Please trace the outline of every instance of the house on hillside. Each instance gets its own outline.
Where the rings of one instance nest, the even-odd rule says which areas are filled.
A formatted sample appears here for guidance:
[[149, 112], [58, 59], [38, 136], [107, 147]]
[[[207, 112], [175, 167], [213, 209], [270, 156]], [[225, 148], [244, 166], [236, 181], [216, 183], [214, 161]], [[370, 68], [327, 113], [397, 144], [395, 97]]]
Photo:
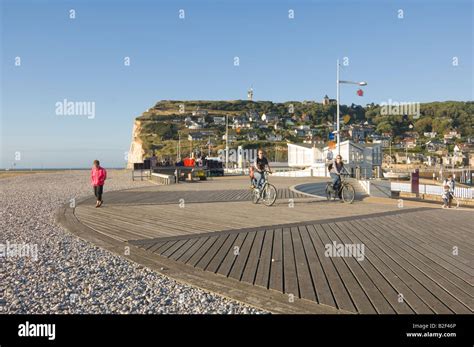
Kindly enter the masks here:
[[449, 143], [453, 143], [455, 139], [460, 139], [461, 137], [461, 135], [459, 131], [455, 130], [450, 130], [443, 135], [444, 143], [448, 144]]
[[225, 125], [226, 123], [226, 117], [224, 116], [214, 116], [213, 119], [214, 124], [217, 125]]
[[258, 141], [258, 139], [259, 139], [257, 134], [252, 132], [253, 133], [248, 133], [247, 136], [248, 141]]
[[233, 129], [250, 128], [251, 126], [251, 124], [249, 123], [247, 118], [243, 117], [238, 117], [233, 120], [232, 127]]
[[417, 147], [416, 146], [417, 142], [416, 138], [412, 137], [406, 137], [401, 141], [403, 149], [404, 148], [408, 148], [408, 149]]
[[260, 120], [260, 116], [257, 111], [253, 110], [251, 110], [247, 112], [247, 117], [250, 123], [251, 122], [256, 122]]
[[188, 140], [191, 141], [200, 141], [204, 139], [204, 137], [203, 133], [199, 132], [192, 132], [188, 134]]
[[425, 132], [423, 133], [424, 137], [429, 138], [436, 138], [437, 134], [437, 132]]
[[347, 130], [349, 135], [353, 141], [359, 142], [361, 141], [365, 141], [366, 137], [367, 137], [374, 133], [374, 127], [370, 125], [360, 124], [353, 124], [355, 125], [350, 125]]
[[189, 122], [191, 123], [188, 123], [187, 127], [190, 129], [194, 130], [203, 128], [203, 125], [197, 122], [193, 121]]
[[427, 142], [426, 141], [425, 145], [428, 152], [432, 153], [437, 152], [446, 148], [446, 146], [443, 142], [436, 140], [431, 140]]
[[193, 114], [191, 115], [196, 116], [206, 116], [208, 115], [208, 111], [204, 110], [200, 110], [199, 108], [191, 113]]
[[283, 138], [282, 135], [278, 134], [270, 134], [266, 136], [266, 140], [272, 142], [282, 141]]
[[[228, 142], [232, 143], [233, 142], [237, 141], [237, 136], [233, 134], [229, 134], [228, 137]], [[223, 140], [226, 140], [226, 135], [225, 133], [222, 137]]]
[[261, 117], [262, 122], [271, 123], [278, 122], [279, 120], [279, 118], [277, 114], [275, 113], [263, 113]]

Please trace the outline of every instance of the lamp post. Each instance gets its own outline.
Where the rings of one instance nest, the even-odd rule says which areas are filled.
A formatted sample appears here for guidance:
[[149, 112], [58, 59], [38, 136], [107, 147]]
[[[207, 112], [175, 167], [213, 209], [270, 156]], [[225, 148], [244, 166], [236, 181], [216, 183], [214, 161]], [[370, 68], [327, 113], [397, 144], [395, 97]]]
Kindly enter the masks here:
[[225, 167], [227, 171], [228, 169], [228, 163], [229, 155], [228, 138], [228, 114], [226, 114], [226, 133], [225, 131], [226, 141], [225, 158]]
[[340, 80], [340, 68], [339, 59], [337, 59], [337, 81], [336, 79], [337, 85], [336, 97], [337, 105], [336, 123], [337, 131], [336, 129], [337, 141], [337, 155], [340, 155], [340, 99], [340, 84], [344, 83], [345, 84], [353, 84], [361, 86], [365, 86], [368, 84], [365, 82], [356, 82], [350, 81]]

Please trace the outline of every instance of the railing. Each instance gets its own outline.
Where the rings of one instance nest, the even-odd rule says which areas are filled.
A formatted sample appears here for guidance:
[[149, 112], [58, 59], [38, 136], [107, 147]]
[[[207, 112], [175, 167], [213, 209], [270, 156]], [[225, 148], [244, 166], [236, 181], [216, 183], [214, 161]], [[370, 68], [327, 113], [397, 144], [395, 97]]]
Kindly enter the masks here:
[[370, 195], [370, 190], [371, 182], [368, 180], [358, 180], [359, 183], [368, 195]]
[[[444, 191], [442, 186], [419, 184], [419, 193], [422, 194], [439, 195], [439, 196], [443, 195]], [[456, 187], [454, 191], [454, 195], [459, 198], [468, 199], [473, 199], [474, 195], [474, 189], [470, 188]], [[391, 191], [407, 192], [411, 193], [411, 183], [391, 182]]]
[[272, 176], [285, 177], [311, 177], [311, 172], [310, 170], [292, 169], [285, 169], [283, 170], [279, 170], [273, 173]]
[[175, 176], [171, 175], [162, 174], [158, 173], [152, 173], [152, 176], [157, 179], [159, 184], [166, 185], [174, 184], [176, 181], [176, 180]]
[[151, 170], [149, 169], [136, 169], [138, 170], [133, 169], [132, 172], [132, 181], [134, 181], [137, 179], [141, 179], [139, 180], [143, 181], [143, 179], [149, 179], [151, 175]]

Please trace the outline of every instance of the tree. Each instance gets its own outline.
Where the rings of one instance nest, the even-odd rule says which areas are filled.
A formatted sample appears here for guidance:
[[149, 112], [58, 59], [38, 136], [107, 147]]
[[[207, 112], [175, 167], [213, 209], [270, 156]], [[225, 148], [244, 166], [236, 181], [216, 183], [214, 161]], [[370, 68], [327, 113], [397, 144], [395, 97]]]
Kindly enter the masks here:
[[382, 122], [378, 124], [376, 129], [378, 133], [392, 132], [392, 126], [389, 122], [385, 121]]
[[430, 116], [426, 116], [428, 117], [421, 118], [415, 122], [414, 127], [415, 131], [419, 132], [417, 133], [422, 133], [431, 131], [432, 129], [432, 119]]

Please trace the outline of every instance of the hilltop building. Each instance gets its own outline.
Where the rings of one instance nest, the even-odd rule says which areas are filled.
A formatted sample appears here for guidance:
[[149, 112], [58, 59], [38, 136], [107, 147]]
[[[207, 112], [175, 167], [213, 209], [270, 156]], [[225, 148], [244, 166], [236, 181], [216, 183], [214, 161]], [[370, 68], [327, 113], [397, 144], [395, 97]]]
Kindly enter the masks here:
[[335, 99], [331, 99], [327, 96], [329, 95], [325, 95], [325, 97], [323, 99], [322, 104], [326, 106], [329, 105], [333, 104], [337, 104], [337, 100]]

